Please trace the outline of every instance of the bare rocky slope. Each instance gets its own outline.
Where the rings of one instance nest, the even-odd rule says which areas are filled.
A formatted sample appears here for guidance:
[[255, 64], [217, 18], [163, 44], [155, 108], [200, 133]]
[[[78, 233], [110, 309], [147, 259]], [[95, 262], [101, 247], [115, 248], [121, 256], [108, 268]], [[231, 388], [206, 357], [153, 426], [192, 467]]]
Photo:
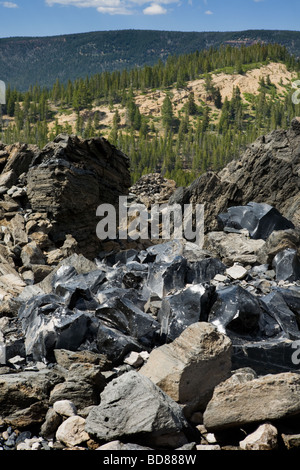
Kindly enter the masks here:
[[299, 183], [300, 161], [300, 122], [296, 117], [288, 130], [276, 130], [267, 135], [262, 136], [249, 146], [240, 159], [230, 162], [224, 169], [217, 173], [213, 172], [208, 172], [202, 175], [187, 188], [179, 188], [169, 202], [186, 203], [191, 202], [205, 205], [205, 221], [207, 230], [213, 230], [217, 228], [217, 215], [231, 206], [247, 204], [252, 201], [259, 203], [263, 202], [272, 205], [281, 212], [284, 216], [293, 221], [295, 225], [300, 226], [300, 204]]
[[[254, 142], [239, 161], [231, 162], [221, 173], [205, 173], [188, 188], [179, 188], [159, 175], [146, 175], [131, 189], [129, 159], [103, 139], [82, 140], [72, 136], [59, 136], [42, 150], [26, 145], [1, 146], [0, 205], [1, 213], [0, 275], [0, 447], [5, 450], [142, 450], [146, 451], [255, 450], [287, 450], [300, 448], [299, 350], [300, 334], [300, 284], [299, 173], [300, 123], [296, 118], [288, 131], [276, 131]], [[145, 244], [130, 240], [123, 245], [117, 240], [109, 240], [105, 248], [95, 241], [95, 207], [102, 202], [116, 204], [119, 195], [128, 195], [128, 204], [143, 203], [148, 207], [153, 203], [206, 203], [206, 232], [203, 248], [189, 240], [171, 240]]]

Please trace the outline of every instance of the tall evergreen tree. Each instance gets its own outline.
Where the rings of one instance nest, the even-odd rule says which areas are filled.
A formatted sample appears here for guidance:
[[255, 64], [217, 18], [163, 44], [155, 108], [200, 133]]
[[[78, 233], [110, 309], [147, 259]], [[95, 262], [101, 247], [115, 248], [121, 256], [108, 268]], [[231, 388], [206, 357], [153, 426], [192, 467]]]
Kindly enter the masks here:
[[161, 111], [163, 126], [164, 124], [165, 129], [168, 129], [172, 127], [174, 119], [173, 106], [170, 98], [168, 94], [166, 94], [162, 106]]

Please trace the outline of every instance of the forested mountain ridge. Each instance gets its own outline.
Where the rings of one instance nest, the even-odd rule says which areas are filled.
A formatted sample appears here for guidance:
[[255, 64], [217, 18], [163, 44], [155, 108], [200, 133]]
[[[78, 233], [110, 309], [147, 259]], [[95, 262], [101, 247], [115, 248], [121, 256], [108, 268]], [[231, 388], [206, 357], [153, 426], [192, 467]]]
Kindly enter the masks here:
[[178, 56], [169, 56], [165, 63], [159, 61], [153, 66], [113, 72], [105, 72], [64, 84], [57, 79], [52, 88], [31, 87], [24, 93], [8, 86], [0, 136], [0, 140], [7, 144], [19, 141], [36, 144], [41, 147], [60, 133], [75, 134], [88, 139], [95, 136], [104, 136], [130, 157], [133, 183], [144, 173], [157, 172], [175, 180], [180, 185], [187, 185], [200, 174], [210, 169], [218, 170], [224, 166], [259, 136], [277, 128], [287, 128], [294, 116], [300, 116], [300, 107], [292, 98], [294, 93], [300, 94], [292, 85], [299, 78], [300, 62], [281, 45], [254, 44], [246, 47], [222, 46], [218, 49], [211, 49]]
[[129, 69], [146, 65], [154, 65], [160, 58], [163, 62], [171, 55], [180, 55], [214, 47], [217, 48], [221, 45], [250, 45], [254, 43], [277, 43], [286, 47], [289, 53], [296, 57], [300, 57], [300, 32], [294, 31], [283, 31], [253, 30], [237, 32], [189, 32], [138, 30], [122, 30], [118, 31], [104, 31], [46, 37], [17, 37], [0, 39], [0, 79], [22, 91], [28, 90], [29, 85], [52, 86], [57, 78], [64, 83], [68, 81], [106, 71]]

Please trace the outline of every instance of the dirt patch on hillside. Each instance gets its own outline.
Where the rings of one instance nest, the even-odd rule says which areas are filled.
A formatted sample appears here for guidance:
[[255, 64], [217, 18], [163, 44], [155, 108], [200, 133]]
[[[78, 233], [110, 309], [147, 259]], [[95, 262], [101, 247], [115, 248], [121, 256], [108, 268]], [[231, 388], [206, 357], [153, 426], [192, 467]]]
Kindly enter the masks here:
[[[276, 86], [278, 94], [283, 93], [287, 90], [283, 88], [297, 78], [295, 73], [289, 72], [284, 64], [275, 63], [271, 63], [258, 69], [254, 69], [242, 75], [238, 74], [228, 74], [222, 73], [216, 74], [212, 74], [213, 84], [220, 89], [222, 100], [226, 97], [230, 100], [232, 98], [233, 88], [239, 86], [242, 96], [245, 93], [250, 93], [255, 95], [259, 93], [259, 82], [260, 78], [269, 76], [272, 83]], [[187, 83], [186, 89], [179, 89], [173, 88], [171, 91], [171, 99], [176, 111], [178, 111], [182, 108], [186, 101], [190, 92], [194, 92], [195, 100], [197, 104], [206, 103], [207, 98], [207, 94], [205, 90], [205, 79], [198, 79]], [[166, 93], [160, 90], [144, 95], [140, 95], [136, 97], [136, 102], [140, 109], [141, 113], [150, 116], [158, 116], [161, 112], [161, 107]]]
[[[226, 97], [231, 100], [234, 87], [239, 87], [243, 98], [245, 93], [250, 93], [255, 95], [259, 93], [259, 84], [260, 78], [264, 77], [265, 79], [269, 76], [272, 84], [276, 85], [277, 93], [284, 95], [286, 91], [285, 86], [291, 84], [291, 82], [297, 78], [296, 73], [288, 71], [284, 64], [275, 63], [271, 63], [260, 68], [251, 70], [244, 74], [229, 74], [221, 73], [212, 75], [214, 85], [220, 88], [222, 99], [223, 102]], [[207, 94], [205, 90], [205, 79], [198, 79], [187, 83], [186, 89], [178, 89], [174, 88], [169, 91], [174, 108], [174, 115], [180, 112], [187, 100], [190, 92], [194, 92], [195, 101], [197, 105], [204, 104], [209, 105], [215, 113], [217, 118], [220, 112], [214, 107], [213, 103], [207, 100]], [[160, 117], [162, 105], [167, 92], [160, 90], [156, 90], [148, 93], [141, 94], [136, 96], [135, 101], [139, 108], [141, 113], [150, 118]], [[93, 107], [92, 112], [101, 111], [101, 117], [100, 122], [102, 134], [105, 134], [109, 132], [112, 126], [115, 109], [118, 109], [121, 119], [120, 126], [125, 126], [125, 109], [120, 105], [116, 105], [113, 109], [107, 106], [101, 107]], [[66, 123], [71, 124], [74, 133], [76, 128], [77, 113], [57, 115], [59, 125], [60, 123], [63, 127]], [[87, 111], [83, 111], [84, 117], [85, 121], [87, 118]], [[50, 129], [55, 123], [49, 125]]]

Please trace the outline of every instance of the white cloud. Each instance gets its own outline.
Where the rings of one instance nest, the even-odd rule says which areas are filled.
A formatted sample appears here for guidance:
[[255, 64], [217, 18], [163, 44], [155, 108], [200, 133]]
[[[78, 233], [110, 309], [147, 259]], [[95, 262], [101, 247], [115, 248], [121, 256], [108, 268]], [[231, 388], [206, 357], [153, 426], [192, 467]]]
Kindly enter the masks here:
[[210, 10], [208, 10], [204, 12], [206, 13], [204, 14], [209, 15], [213, 15], [213, 12]]
[[159, 4], [153, 3], [151, 5], [143, 10], [143, 13], [146, 15], [157, 15], [166, 14], [167, 12], [167, 10]]
[[137, 13], [136, 7], [144, 7], [143, 14], [150, 15], [164, 14], [168, 12], [162, 5], [180, 4], [180, 0], [159, 0], [159, 3], [154, 2], [149, 5], [152, 0], [44, 0], [48, 6], [60, 5], [65, 6], [71, 6], [79, 8], [95, 8], [99, 13], [127, 15], [130, 14]]
[[119, 0], [46, 0], [46, 4], [50, 6], [57, 4], [68, 6], [74, 6], [80, 8], [87, 8], [92, 7], [94, 8], [109, 7], [113, 8], [122, 6], [121, 5], [121, 1]]
[[110, 7], [105, 6], [101, 7], [97, 7], [97, 11], [100, 13], [106, 14], [117, 15], [130, 15], [134, 12], [133, 11], [128, 9], [124, 7], [125, 8], [119, 7], [121, 8], [115, 7]]
[[128, 7], [128, 3], [120, 0], [45, 0], [47, 5], [54, 6], [55, 4], [65, 6], [71, 6], [79, 8], [94, 8], [100, 13], [104, 13], [113, 15], [116, 14], [123, 14], [121, 15], [131, 14], [132, 12]]
[[15, 3], [8, 1], [4, 1], [0, 2], [1, 5], [6, 8], [18, 8], [18, 5]]

